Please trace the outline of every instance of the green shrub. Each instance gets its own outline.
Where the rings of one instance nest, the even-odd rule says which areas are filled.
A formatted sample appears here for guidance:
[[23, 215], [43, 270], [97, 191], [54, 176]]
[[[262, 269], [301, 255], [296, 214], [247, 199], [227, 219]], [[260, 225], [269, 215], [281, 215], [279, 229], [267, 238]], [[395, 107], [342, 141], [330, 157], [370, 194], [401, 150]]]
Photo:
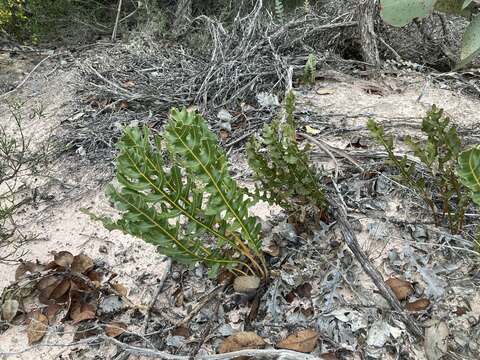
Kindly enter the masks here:
[[[260, 226], [255, 217], [249, 216], [249, 207], [254, 203], [229, 175], [226, 154], [219, 146], [216, 136], [208, 129], [204, 120], [200, 115], [184, 110], [180, 111], [173, 109], [163, 136], [152, 136], [148, 129], [127, 128], [118, 144], [117, 172], [116, 176], [118, 185], [108, 185], [107, 194], [120, 212], [121, 218], [115, 221], [105, 217], [99, 218], [108, 229], [118, 229], [158, 246], [160, 252], [186, 264], [203, 263], [210, 268], [212, 276], [221, 266], [238, 273], [248, 272], [266, 278], [267, 270], [261, 249]], [[165, 154], [169, 161], [163, 159]]]
[[422, 131], [427, 137], [426, 141], [413, 141], [410, 137], [406, 137], [406, 142], [421, 162], [431, 180], [431, 184], [426, 183], [424, 176], [419, 176], [416, 172], [416, 164], [405, 156], [400, 159], [394, 154], [394, 141], [393, 136], [385, 134], [383, 127], [370, 118], [367, 126], [376, 141], [381, 144], [388, 153], [389, 161], [400, 173], [401, 180], [408, 186], [417, 191], [420, 196], [429, 207], [432, 212], [435, 221], [438, 225], [440, 220], [446, 217], [451, 233], [457, 233], [462, 229], [465, 212], [470, 202], [465, 188], [460, 182], [456, 173], [456, 165], [461, 149], [461, 142], [456, 130], [455, 126], [451, 125], [449, 119], [443, 116], [443, 110], [433, 106], [422, 122]]
[[265, 125], [261, 139], [252, 138], [247, 145], [247, 155], [249, 164], [254, 172], [254, 179], [260, 184], [256, 188], [257, 197], [274, 204], [278, 204], [291, 213], [295, 213], [298, 207], [298, 203], [308, 203], [321, 212], [325, 210], [326, 204], [323, 186], [319, 175], [315, 169], [310, 163], [309, 156], [309, 147], [300, 148], [296, 139], [296, 126], [293, 114], [295, 107], [295, 97], [291, 90], [285, 98], [285, 122], [281, 122], [278, 118], [273, 120], [270, 124]]

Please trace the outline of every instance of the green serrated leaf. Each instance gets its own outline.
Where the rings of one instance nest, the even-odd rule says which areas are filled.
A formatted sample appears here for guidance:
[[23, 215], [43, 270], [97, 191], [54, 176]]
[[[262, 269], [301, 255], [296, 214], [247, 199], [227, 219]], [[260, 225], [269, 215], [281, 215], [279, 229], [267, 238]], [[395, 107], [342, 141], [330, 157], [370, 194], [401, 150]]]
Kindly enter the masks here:
[[[244, 194], [229, 175], [225, 153], [218, 147], [214, 133], [209, 131], [201, 117], [185, 110], [181, 111], [173, 110], [163, 140], [157, 135], [153, 140], [149, 128], [126, 128], [118, 144], [119, 152], [117, 160], [117, 186], [108, 185], [106, 194], [120, 212], [120, 220], [114, 221], [105, 217], [96, 217], [109, 229], [117, 229], [140, 238], [157, 246], [160, 252], [186, 264], [202, 262], [211, 267], [225, 266], [232, 268], [240, 263], [250, 268], [240, 257], [228, 257], [223, 254], [232, 249], [239, 251], [257, 265], [257, 270], [264, 275], [264, 271], [254, 258], [261, 259], [259, 229], [249, 221], [248, 207], [252, 202], [240, 202]], [[162, 151], [162, 142], [167, 142], [168, 156]], [[207, 236], [217, 239], [217, 242], [205, 242]], [[243, 248], [239, 248], [239, 241], [247, 240]], [[171, 163], [167, 167], [164, 162], [164, 157]], [[233, 235], [237, 229], [241, 230], [240, 235]], [[207, 194], [208, 202], [204, 202], [204, 194]], [[246, 230], [249, 238], [244, 237]]]

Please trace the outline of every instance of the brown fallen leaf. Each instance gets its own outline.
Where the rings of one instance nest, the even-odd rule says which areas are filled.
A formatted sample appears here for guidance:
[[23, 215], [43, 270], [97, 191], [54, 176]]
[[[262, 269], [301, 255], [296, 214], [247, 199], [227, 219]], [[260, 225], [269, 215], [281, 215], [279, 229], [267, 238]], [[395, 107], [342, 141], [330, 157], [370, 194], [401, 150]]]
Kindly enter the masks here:
[[87, 276], [90, 280], [96, 284], [100, 284], [103, 279], [103, 274], [97, 271], [93, 271], [95, 270], [88, 272]]
[[225, 339], [220, 345], [218, 349], [218, 353], [225, 353], [242, 350], [243, 349], [257, 349], [265, 346], [266, 344], [264, 340], [254, 332], [244, 331], [246, 332], [240, 332], [236, 334], [230, 336]]
[[42, 312], [36, 311], [32, 318], [30, 322], [27, 327], [27, 331], [28, 343], [30, 345], [37, 342], [41, 341], [45, 334], [48, 328], [48, 320], [46, 316], [41, 313]]
[[107, 325], [106, 324], [105, 331], [106, 335], [110, 337], [116, 337], [124, 333], [127, 329], [127, 325], [123, 323], [119, 322], [113, 322]]
[[72, 302], [70, 312], [70, 317], [73, 321], [74, 324], [78, 323], [82, 321], [96, 318], [96, 311], [94, 306], [90, 304], [83, 304], [79, 301], [77, 300]]
[[74, 258], [74, 257], [70, 252], [66, 251], [61, 251], [59, 252], [54, 254], [54, 262], [59, 266], [64, 267], [68, 267], [72, 265]]
[[9, 299], [4, 302], [2, 306], [2, 319], [6, 321], [6, 322], [10, 322], [16, 315], [18, 311], [19, 306], [19, 302], [17, 300], [13, 299]]
[[61, 297], [65, 295], [69, 290], [71, 286], [71, 282], [69, 279], [65, 279], [58, 284], [49, 295], [49, 298], [57, 301], [61, 299]]
[[310, 299], [311, 297], [312, 285], [309, 283], [304, 283], [295, 288], [294, 291], [300, 298], [306, 298]]
[[290, 335], [286, 338], [280, 341], [277, 345], [277, 347], [296, 351], [305, 353], [309, 353], [313, 351], [316, 347], [319, 335], [315, 330], [309, 329], [298, 331]]
[[94, 267], [94, 263], [92, 259], [88, 256], [87, 255], [79, 254], [74, 257], [72, 265], [72, 271], [75, 272], [82, 273], [82, 274], [87, 272], [93, 268]]
[[425, 310], [430, 304], [430, 300], [426, 298], [423, 298], [407, 304], [405, 308], [409, 311], [416, 312]]
[[37, 288], [38, 290], [42, 290], [46, 289], [55, 285], [56, 286], [60, 283], [61, 279], [59, 277], [55, 276], [49, 276], [42, 278], [37, 284]]
[[190, 335], [190, 331], [188, 327], [184, 326], [179, 326], [174, 329], [172, 333], [173, 336], [182, 336], [186, 338], [188, 338]]
[[112, 288], [120, 295], [124, 297], [126, 297], [128, 293], [128, 291], [127, 287], [120, 283], [116, 282], [115, 282], [111, 284]]
[[58, 311], [61, 307], [60, 305], [55, 303], [56, 304], [52, 304], [47, 307], [46, 315], [49, 323], [52, 324]]
[[77, 328], [74, 335], [73, 340], [76, 341], [99, 335], [101, 333], [101, 329], [96, 324], [82, 323]]
[[403, 300], [405, 299], [414, 292], [414, 289], [411, 283], [407, 281], [401, 279], [395, 278], [391, 278], [386, 281], [386, 283], [392, 290], [396, 296], [398, 300]]
[[457, 316], [461, 316], [465, 314], [469, 311], [469, 309], [463, 306], [457, 306], [456, 310], [454, 312]]

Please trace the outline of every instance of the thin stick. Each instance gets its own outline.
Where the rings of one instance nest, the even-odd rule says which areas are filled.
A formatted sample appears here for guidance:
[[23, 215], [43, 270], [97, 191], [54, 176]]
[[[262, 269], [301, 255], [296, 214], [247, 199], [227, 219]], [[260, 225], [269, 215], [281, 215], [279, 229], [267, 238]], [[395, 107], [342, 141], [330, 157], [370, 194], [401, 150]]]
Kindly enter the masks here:
[[148, 330], [148, 325], [150, 318], [152, 309], [155, 304], [157, 299], [163, 288], [165, 282], [170, 272], [172, 263], [171, 258], [167, 258], [167, 261], [165, 269], [163, 274], [159, 282], [155, 292], [146, 311], [146, 312], [143, 329], [143, 333], [146, 334]]
[[112, 42], [115, 41], [117, 35], [117, 31], [119, 22], [122, 5], [122, 0], [119, 0], [115, 23], [114, 28], [112, 34], [111, 40]]
[[212, 301], [218, 291], [222, 291], [225, 289], [225, 285], [221, 285], [223, 286], [218, 286], [211, 291], [202, 301], [198, 302], [185, 318], [177, 323], [175, 327], [180, 327], [185, 325], [189, 323], [194, 316], [206, 305], [211, 301]]
[[363, 269], [371, 279], [376, 286], [380, 293], [388, 302], [393, 309], [397, 312], [407, 327], [414, 336], [419, 339], [423, 338], [423, 331], [416, 322], [416, 321], [407, 314], [390, 287], [385, 283], [381, 274], [373, 265], [362, 250], [354, 233], [351, 228], [347, 219], [347, 215], [345, 209], [341, 206], [339, 206], [340, 202], [333, 199], [329, 199], [329, 206], [333, 209], [337, 219], [337, 221], [341, 227], [341, 231], [345, 241], [352, 252], [361, 265]]
[[[243, 357], [250, 357], [254, 359], [268, 359], [291, 360], [316, 360], [323, 359], [323, 357], [306, 354], [288, 350], [266, 349], [258, 350], [252, 349], [238, 351], [221, 354], [211, 355], [202, 355], [194, 357], [197, 360], [228, 360]], [[166, 352], [132, 346], [124, 343], [111, 337], [102, 336], [102, 339], [116, 345], [125, 351], [131, 354], [144, 356], [146, 357], [167, 360], [188, 360], [192, 358], [189, 356], [173, 355]]]

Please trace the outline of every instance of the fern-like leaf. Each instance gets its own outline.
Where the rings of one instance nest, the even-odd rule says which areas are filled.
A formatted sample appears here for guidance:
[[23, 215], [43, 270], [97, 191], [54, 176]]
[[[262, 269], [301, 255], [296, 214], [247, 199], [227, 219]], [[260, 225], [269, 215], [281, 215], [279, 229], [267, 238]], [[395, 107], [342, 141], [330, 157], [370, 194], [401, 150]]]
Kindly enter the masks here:
[[[163, 138], [156, 136], [153, 142], [149, 129], [126, 128], [118, 144], [119, 154], [117, 161], [117, 186], [109, 185], [106, 193], [121, 213], [121, 219], [114, 221], [106, 217], [96, 217], [109, 229], [118, 229], [158, 246], [160, 252], [184, 263], [190, 264], [201, 262], [214, 269], [224, 266], [231, 268], [241, 264], [252, 270], [242, 258], [225, 255], [235, 251], [248, 258], [257, 269], [253, 271], [264, 275], [264, 268], [257, 263], [258, 258], [263, 262], [260, 248], [260, 227], [255, 218], [248, 215], [248, 208], [253, 201], [244, 198], [244, 193], [229, 175], [225, 153], [218, 146], [215, 135], [209, 131], [203, 119], [198, 115], [185, 111], [173, 110]], [[167, 167], [163, 159], [162, 144], [165, 140], [170, 162]], [[206, 241], [206, 235], [215, 238], [215, 241]]]
[[218, 146], [216, 136], [209, 130], [201, 117], [194, 113], [184, 110], [180, 111], [173, 109], [171, 113], [171, 121], [166, 125], [165, 136], [170, 152], [176, 156], [175, 160], [185, 168], [191, 176], [201, 183], [205, 192], [210, 194], [207, 205], [206, 215], [215, 215], [222, 228], [228, 225], [231, 231], [238, 231], [251, 249], [259, 257], [261, 249], [260, 234], [261, 227], [254, 217], [250, 216], [248, 210], [253, 201], [247, 197], [245, 191], [239, 187], [229, 174], [225, 152]]
[[319, 209], [325, 209], [326, 203], [323, 188], [319, 177], [314, 168], [310, 165], [308, 148], [300, 149], [296, 140], [295, 124], [293, 114], [295, 107], [295, 97], [291, 91], [285, 99], [285, 109], [287, 116], [287, 123], [280, 123], [279, 119], [274, 119], [269, 125], [265, 125], [260, 141], [252, 137], [247, 146], [247, 155], [250, 167], [254, 170], [255, 178], [261, 185], [257, 190], [257, 196], [266, 201], [277, 204], [289, 210], [293, 210], [294, 206], [293, 200], [300, 197], [307, 199]]

